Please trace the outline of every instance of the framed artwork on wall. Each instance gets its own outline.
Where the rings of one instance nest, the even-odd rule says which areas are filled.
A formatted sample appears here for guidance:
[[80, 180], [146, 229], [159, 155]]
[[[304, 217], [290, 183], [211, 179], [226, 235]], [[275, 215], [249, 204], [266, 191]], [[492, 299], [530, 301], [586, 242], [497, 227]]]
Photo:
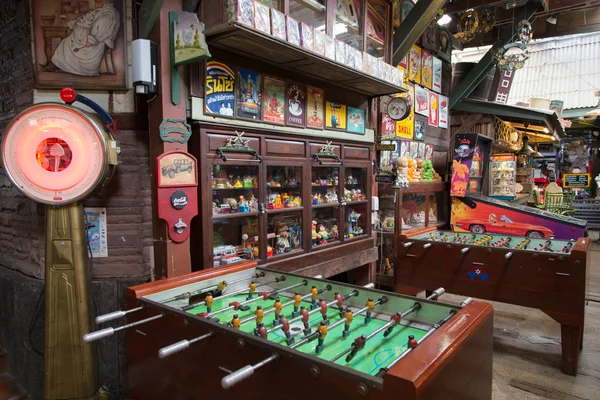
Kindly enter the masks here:
[[36, 87], [41, 88], [59, 88], [71, 86], [81, 89], [127, 89], [127, 72], [128, 64], [126, 50], [125, 0], [104, 0], [68, 2], [59, 0], [32, 0]]

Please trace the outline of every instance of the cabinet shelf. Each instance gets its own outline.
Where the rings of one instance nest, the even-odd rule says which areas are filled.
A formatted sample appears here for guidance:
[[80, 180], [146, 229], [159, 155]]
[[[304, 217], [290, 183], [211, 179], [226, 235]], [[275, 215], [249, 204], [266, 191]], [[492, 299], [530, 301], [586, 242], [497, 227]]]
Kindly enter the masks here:
[[259, 215], [259, 212], [235, 212], [233, 213], [227, 213], [213, 214], [212, 217], [213, 220], [230, 219], [235, 218], [239, 218], [257, 216]]
[[369, 203], [368, 202], [367, 200], [360, 200], [358, 201], [346, 201], [346, 206], [357, 205]]
[[332, 207], [337, 207], [341, 206], [341, 203], [326, 203], [328, 204], [323, 204], [311, 205], [311, 208], [316, 209]]
[[288, 212], [303, 211], [304, 209], [304, 207], [290, 207], [286, 208], [272, 209], [268, 209], [267, 208], [266, 213], [270, 215], [273, 214], [287, 213]]

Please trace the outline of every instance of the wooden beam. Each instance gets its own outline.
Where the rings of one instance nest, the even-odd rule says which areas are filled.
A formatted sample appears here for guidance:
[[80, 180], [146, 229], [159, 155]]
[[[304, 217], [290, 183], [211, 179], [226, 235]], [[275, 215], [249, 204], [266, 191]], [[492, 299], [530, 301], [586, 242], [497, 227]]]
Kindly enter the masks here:
[[495, 0], [458, 0], [447, 4], [446, 13], [451, 14], [458, 13], [470, 9], [475, 9], [483, 6], [496, 5], [500, 5], [504, 3], [503, 1]]
[[143, 0], [139, 10], [139, 31], [138, 33], [140, 38], [148, 39], [152, 32], [160, 11], [163, 4], [163, 0]]
[[[162, 142], [159, 132], [159, 127], [162, 121], [167, 118], [173, 118], [186, 119], [185, 101], [177, 107], [171, 103], [171, 80], [170, 73], [171, 69], [169, 11], [182, 12], [182, 0], [165, 0], [160, 10], [157, 21], [151, 34], [150, 39], [158, 45], [159, 65], [159, 93], [156, 98], [149, 100], [148, 111], [150, 154], [151, 171], [156, 171], [156, 157], [166, 151], [177, 150], [187, 151], [187, 144]], [[166, 222], [157, 218], [157, 198], [156, 177], [153, 172], [151, 181], [152, 193], [152, 202], [154, 249], [155, 275], [159, 279], [183, 275], [191, 272], [191, 262], [189, 240], [181, 243], [176, 243], [170, 240]], [[184, 79], [180, 79], [179, 84], [180, 92], [185, 93]]]
[[197, 9], [200, 0], [182, 0], [182, 7], [183, 11], [191, 12], [195, 12]]

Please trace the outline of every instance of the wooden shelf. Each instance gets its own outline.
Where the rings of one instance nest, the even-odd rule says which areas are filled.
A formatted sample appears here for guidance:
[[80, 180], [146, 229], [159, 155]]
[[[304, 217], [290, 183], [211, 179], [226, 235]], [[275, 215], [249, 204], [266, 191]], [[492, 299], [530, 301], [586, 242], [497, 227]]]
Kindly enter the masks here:
[[325, 208], [332, 207], [338, 207], [342, 205], [339, 203], [328, 203], [326, 204], [311, 205], [312, 208], [315, 209]]
[[214, 33], [207, 32], [207, 41], [210, 48], [216, 48], [231, 52], [241, 56], [258, 60], [290, 71], [297, 75], [300, 81], [304, 77], [337, 86], [343, 89], [350, 90], [372, 97], [403, 92], [407, 90], [341, 64], [333, 60], [283, 41], [261, 32], [234, 22], [229, 25], [227, 30]]
[[250, 217], [259, 215], [259, 212], [237, 212], [231, 213], [227, 213], [217, 214], [213, 214], [212, 219], [215, 220], [227, 219], [238, 218]]
[[267, 209], [266, 212], [268, 214], [276, 214], [289, 212], [300, 211], [301, 211], [305, 208], [303, 207], [289, 207], [287, 208], [271, 209]]
[[367, 204], [369, 202], [366, 200], [362, 200], [358, 201], [346, 201], [346, 205], [348, 206], [353, 205]]

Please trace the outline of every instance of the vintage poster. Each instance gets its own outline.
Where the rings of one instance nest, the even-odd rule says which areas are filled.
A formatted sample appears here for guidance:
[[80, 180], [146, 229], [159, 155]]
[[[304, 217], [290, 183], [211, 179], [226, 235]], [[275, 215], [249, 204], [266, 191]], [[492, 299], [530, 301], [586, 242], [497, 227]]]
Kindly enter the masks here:
[[265, 76], [264, 80], [263, 93], [264, 100], [263, 103], [263, 120], [269, 122], [279, 124], [285, 124], [285, 109], [284, 111], [286, 84], [285, 81], [271, 77]]
[[237, 0], [237, 21], [254, 28], [254, 1], [248, 0]]
[[361, 134], [365, 134], [365, 110], [359, 109], [352, 107], [348, 107], [347, 118], [347, 126], [348, 132]]
[[425, 160], [432, 160], [433, 150], [433, 144], [432, 144], [429, 143], [425, 144]]
[[[55, 88], [72, 87], [78, 90], [86, 89], [103, 90], [127, 88], [127, 71], [128, 67], [127, 46], [126, 2], [123, 0], [99, 1], [31, 0], [33, 28], [33, 50], [35, 55], [34, 72], [36, 88]], [[16, 48], [15, 30], [10, 30], [9, 26], [24, 24], [29, 21], [29, 17], [18, 17], [23, 13], [29, 12], [29, 2], [19, 2], [20, 6], [4, 8], [5, 24], [3, 30], [6, 49]], [[15, 50], [15, 57], [27, 57], [25, 48], [19, 44], [19, 50]], [[23, 30], [29, 32], [29, 27]]]
[[287, 41], [292, 44], [297, 46], [301, 46], [301, 35], [300, 26], [299, 22], [289, 16], [286, 16], [287, 34]]
[[415, 112], [419, 114], [423, 115], [427, 117], [429, 113], [429, 97], [428, 90], [418, 85], [415, 85]]
[[409, 157], [410, 155], [410, 141], [400, 141], [400, 157]]
[[447, 128], [448, 126], [448, 97], [443, 96], [439, 94], [439, 101], [438, 99], [439, 104], [439, 108], [438, 125], [441, 128]]
[[399, 64], [399, 67], [401, 67], [405, 69], [406, 70], [408, 66], [409, 55], [407, 53], [402, 59]]
[[425, 159], [425, 147], [426, 149], [425, 143], [421, 142], [419, 142], [418, 145], [418, 152], [417, 157], [421, 159]]
[[306, 107], [307, 119], [307, 127], [319, 129], [323, 129], [324, 125], [324, 91], [320, 89], [308, 86], [307, 91], [307, 103]]
[[324, 55], [325, 53], [325, 34], [322, 30], [315, 29], [314, 32], [314, 42], [313, 51], [320, 55]]
[[270, 12], [270, 8], [257, 1], [255, 4], [255, 29], [266, 33], [271, 35]]
[[429, 125], [436, 127], [438, 126], [439, 112], [439, 107], [438, 96], [436, 92], [430, 91], [429, 94]]
[[395, 139], [396, 131], [396, 121], [391, 118], [387, 113], [381, 113], [381, 125], [380, 134], [382, 139]]
[[304, 49], [308, 50], [313, 51], [314, 44], [313, 31], [313, 27], [303, 22], [301, 24], [302, 46]]
[[424, 140], [425, 136], [426, 122], [421, 119], [418, 117], [415, 118], [414, 139], [417, 140]]
[[401, 93], [396, 96], [406, 97], [410, 106], [410, 112], [406, 119], [400, 121], [396, 121], [396, 136], [411, 139], [413, 138], [414, 128], [414, 100], [415, 98], [414, 85], [410, 84], [406, 84], [407, 92]]
[[411, 141], [410, 143], [410, 147], [409, 154], [410, 158], [416, 159], [418, 155], [418, 142]]
[[205, 107], [204, 112], [208, 115], [216, 115], [228, 117], [234, 117], [235, 89], [235, 75], [233, 67], [228, 64], [216, 61], [208, 61], [207, 64], [205, 80]]
[[301, 85], [293, 83], [289, 83], [287, 88], [286, 101], [286, 121], [287, 125], [306, 127], [306, 88]]
[[335, 40], [330, 36], [329, 35], [325, 35], [325, 51], [324, 53], [325, 57], [330, 58], [328, 59], [334, 60], [336, 59]]
[[281, 12], [273, 8], [271, 10], [271, 28], [272, 36], [285, 41], [286, 39], [286, 16]]
[[422, 65], [421, 54], [421, 48], [415, 45], [413, 45], [409, 53], [409, 66], [408, 64], [409, 72], [409, 79], [417, 84], [421, 84], [421, 69]]
[[427, 50], [422, 50], [421, 59], [421, 85], [429, 89], [432, 89], [433, 72], [432, 67], [432, 60], [433, 56]]
[[236, 103], [236, 117], [245, 119], [260, 120], [261, 118], [261, 75], [256, 72], [239, 67], [237, 76]]
[[432, 60], [433, 76], [432, 85], [432, 89], [438, 93], [442, 92], [441, 91], [442, 77], [442, 61], [438, 58], [433, 56]]
[[86, 207], [84, 210], [88, 244], [89, 245], [88, 252], [89, 256], [95, 258], [101, 258], [108, 257], [107, 240], [107, 219], [106, 208]]
[[325, 107], [326, 114], [325, 119], [325, 124], [326, 128], [334, 129], [339, 130], [346, 130], [346, 105], [334, 102], [327, 101]]

